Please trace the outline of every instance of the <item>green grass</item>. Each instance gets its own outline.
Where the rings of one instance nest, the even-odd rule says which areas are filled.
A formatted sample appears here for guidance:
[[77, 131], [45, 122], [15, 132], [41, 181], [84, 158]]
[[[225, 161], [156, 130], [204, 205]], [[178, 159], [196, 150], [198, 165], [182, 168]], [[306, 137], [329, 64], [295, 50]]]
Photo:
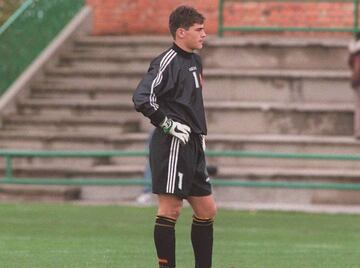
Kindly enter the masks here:
[[[155, 207], [143, 208], [112, 206], [89, 206], [50, 204], [0, 204], [0, 267], [72, 267], [76, 268], [89, 267], [156, 268], [155, 250], [153, 244], [152, 237]], [[227, 210], [219, 210], [215, 228], [214, 261], [213, 268], [229, 268], [262, 267], [266, 268], [297, 267], [301, 268], [332, 267], [359, 267], [360, 253], [360, 215], [336, 215], [272, 212], [243, 212]], [[177, 238], [177, 268], [193, 268], [193, 260], [191, 244], [189, 236], [191, 217], [191, 210], [185, 209], [176, 226]]]

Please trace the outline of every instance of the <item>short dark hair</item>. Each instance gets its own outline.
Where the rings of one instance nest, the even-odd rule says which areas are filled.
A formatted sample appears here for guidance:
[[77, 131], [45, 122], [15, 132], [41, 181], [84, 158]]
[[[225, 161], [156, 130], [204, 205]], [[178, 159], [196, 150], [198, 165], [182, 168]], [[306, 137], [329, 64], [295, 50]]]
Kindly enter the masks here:
[[197, 23], [198, 24], [203, 24], [205, 19], [203, 15], [196, 10], [195, 8], [188, 6], [179, 6], [170, 14], [169, 19], [169, 28], [171, 35], [172, 35], [174, 39], [176, 35], [176, 30], [179, 28], [183, 28], [187, 30], [192, 26]]

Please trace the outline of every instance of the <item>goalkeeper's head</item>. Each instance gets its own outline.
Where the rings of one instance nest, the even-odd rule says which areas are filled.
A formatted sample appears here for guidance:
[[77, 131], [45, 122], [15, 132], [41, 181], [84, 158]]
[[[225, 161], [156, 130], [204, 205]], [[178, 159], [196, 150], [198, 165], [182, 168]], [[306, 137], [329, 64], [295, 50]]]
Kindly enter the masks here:
[[185, 48], [188, 48], [192, 50], [202, 48], [203, 41], [206, 36], [204, 29], [204, 23], [205, 19], [203, 15], [194, 8], [189, 6], [179, 6], [170, 14], [169, 21], [169, 29], [171, 34], [175, 41], [181, 40], [180, 42], [185, 42]]

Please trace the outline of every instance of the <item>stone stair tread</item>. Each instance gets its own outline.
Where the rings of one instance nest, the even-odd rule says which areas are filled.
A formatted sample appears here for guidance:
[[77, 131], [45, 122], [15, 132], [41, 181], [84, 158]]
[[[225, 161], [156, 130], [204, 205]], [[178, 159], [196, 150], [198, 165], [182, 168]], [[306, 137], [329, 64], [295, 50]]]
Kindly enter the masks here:
[[[307, 103], [295, 102], [291, 103], [283, 102], [285, 103], [277, 102], [260, 102], [238, 101], [216, 101], [210, 100], [205, 102], [205, 108], [208, 109], [228, 109], [226, 110], [241, 109], [249, 110], [253, 109], [265, 111], [278, 110], [295, 111], [304, 112], [308, 111], [351, 112], [354, 110], [353, 103]], [[19, 101], [19, 105], [26, 106], [37, 106], [53, 108], [62, 107], [76, 108], [77, 107], [100, 108], [98, 109], [107, 108], [117, 109], [124, 108], [133, 109], [133, 104], [131, 100], [111, 100], [107, 99], [103, 100], [69, 99], [52, 99], [32, 98]]]
[[132, 35], [134, 36], [128, 35], [127, 36], [121, 35], [109, 35], [101, 36], [101, 39], [97, 36], [92, 36], [88, 35], [79, 37], [75, 40], [75, 45], [95, 45], [108, 46], [131, 45], [135, 44], [140, 45], [151, 45], [158, 44], [162, 45], [171, 44], [172, 42], [171, 38], [166, 36], [152, 36]]
[[73, 165], [75, 166], [60, 164], [61, 163], [52, 164], [48, 163], [43, 165], [37, 164], [19, 164], [14, 167], [15, 171], [19, 170], [24, 171], [30, 171], [52, 172], [50, 171], [57, 172], [62, 172], [66, 173], [70, 172], [75, 173], [83, 173], [96, 172], [97, 174], [122, 173], [140, 173], [144, 171], [144, 165], [105, 165], [85, 166]]
[[238, 101], [205, 101], [205, 108], [220, 109], [259, 109], [264, 111], [277, 110], [283, 110], [306, 111], [353, 111], [353, 103], [348, 103], [344, 102], [340, 103], [313, 103], [305, 102], [307, 103], [297, 102], [260, 102]]
[[21, 195], [43, 196], [46, 195], [56, 197], [61, 196], [67, 200], [79, 199], [81, 189], [77, 186], [70, 186], [54, 185], [50, 186], [38, 185], [11, 185], [5, 184], [0, 186], [0, 194]]
[[[226, 36], [221, 38], [213, 37], [207, 38], [206, 45], [218, 45], [222, 46], [231, 45], [245, 45], [249, 44], [260, 45], [303, 46], [312, 46], [317, 45], [327, 47], [344, 47], [346, 49], [351, 39], [347, 38], [325, 37], [320, 38], [310, 37], [302, 38], [304, 37], [287, 37], [277, 36], [275, 39], [271, 36]], [[97, 36], [83, 36], [79, 37], [75, 40], [76, 44], [89, 44], [104, 45], [108, 44], [116, 46], [124, 44], [144, 44], [146, 45], [155, 43], [166, 44], [173, 41], [169, 37], [165, 36], [139, 35], [134, 36], [132, 35], [105, 35], [100, 38]]]
[[348, 70], [302, 70], [280, 69], [242, 69], [212, 68], [207, 68], [204, 72], [205, 79], [208, 76], [236, 77], [264, 77], [295, 78], [312, 78], [316, 79], [325, 78], [343, 78], [350, 79], [350, 71]]
[[145, 167], [143, 166], [145, 165], [96, 165], [98, 166], [94, 166], [93, 169], [94, 170], [98, 172], [143, 172]]
[[219, 167], [219, 173], [227, 177], [236, 176], [234, 177], [245, 176], [251, 176], [253, 175], [267, 177], [282, 177], [280, 176], [289, 177], [295, 176], [298, 177], [328, 177], [329, 179], [344, 178], [356, 178], [360, 180], [360, 172], [355, 169], [334, 169], [328, 168], [324, 169], [308, 168], [298, 168], [266, 167]]
[[19, 115], [10, 115], [6, 118], [2, 119], [7, 123], [30, 124], [71, 124], [69, 125], [78, 124], [90, 124], [109, 125], [107, 124], [113, 125], [122, 124], [132, 122], [139, 122], [136, 120], [132, 120], [124, 118], [119, 116], [115, 117], [111, 117], [89, 116], [70, 116], [64, 117], [66, 116], [50, 115], [31, 116], [27, 115], [23, 116]]
[[216, 141], [235, 142], [263, 142], [276, 143], [283, 144], [281, 143], [305, 144], [309, 143], [320, 144], [333, 144], [356, 145], [360, 145], [360, 141], [351, 136], [332, 136], [300, 135], [292, 135], [270, 134], [272, 135], [264, 134], [245, 135], [231, 134], [211, 134], [207, 136], [208, 140]]
[[63, 107], [69, 107], [73, 108], [80, 107], [87, 108], [85, 107], [92, 108], [96, 108], [100, 109], [103, 108], [122, 109], [126, 108], [127, 109], [133, 109], [133, 103], [129, 100], [114, 100], [116, 101], [106, 100], [101, 101], [99, 100], [93, 100], [61, 99], [38, 99], [32, 98], [34, 99], [26, 99], [19, 101], [19, 105], [26, 106], [39, 106], [52, 108]]
[[74, 88], [74, 86], [77, 88], [112, 88], [115, 86], [130, 88], [135, 88], [139, 82], [139, 77], [134, 77], [133, 81], [128, 81], [127, 77], [123, 76], [117, 77], [113, 77], [111, 80], [106, 77], [53, 77], [45, 76], [41, 83], [52, 86], [57, 84], [62, 87], [63, 86], [67, 88]]
[[97, 92], [101, 93], [109, 91], [109, 92], [114, 93], [114, 92], [133, 91], [134, 86], [136, 85], [131, 86], [133, 85], [114, 84], [116, 83], [106, 85], [100, 84], [94, 84], [88, 85], [68, 83], [61, 83], [61, 81], [57, 81], [59, 82], [54, 84], [46, 83], [37, 83], [33, 84], [31, 88], [33, 92], [42, 91], [46, 92], [47, 91], [51, 92], [56, 91], [61, 91], [69, 93], [72, 92]]
[[4, 130], [0, 132], [0, 139], [5, 138], [19, 139], [28, 140], [37, 140], [41, 139], [48, 140], [56, 140], [75, 141], [83, 142], [96, 141], [109, 142], [117, 140], [118, 141], [136, 141], [145, 142], [148, 137], [148, 133], [132, 133], [110, 134], [105, 137], [102, 133], [88, 132], [84, 133], [74, 132], [70, 132], [48, 131], [40, 129], [25, 130], [27, 131], [19, 130]]
[[348, 45], [351, 40], [350, 38], [343, 38], [321, 37], [323, 38], [309, 37], [304, 38], [302, 37], [285, 37], [277, 36], [275, 39], [271, 36], [257, 36], [226, 36], [221, 38], [213, 37], [209, 37], [206, 41], [206, 45], [211, 46], [219, 46], [223, 47], [232, 46], [246, 46], [250, 45], [259, 46], [272, 46], [295, 47], [305, 47], [312, 46], [331, 47], [329, 48], [338, 47], [347, 49]]
[[100, 61], [119, 62], [123, 62], [134, 61], [139, 60], [140, 61], [153, 59], [156, 55], [154, 55], [154, 53], [143, 51], [145, 52], [135, 53], [137, 54], [129, 53], [115, 53], [112, 51], [105, 51], [102, 53], [95, 54], [88, 51], [83, 51], [81, 52], [69, 52], [61, 56], [62, 61], [63, 60], [74, 60], [78, 61], [83, 60]]
[[88, 68], [76, 67], [62, 67], [50, 68], [45, 71], [46, 75], [50, 77], [67, 77], [71, 78], [82, 77], [97, 78], [101, 77], [105, 78], [114, 77], [136, 77], [140, 78], [142, 76], [146, 73], [146, 65], [141, 69], [137, 67], [125, 68], [121, 68], [117, 67], [117, 68], [112, 67], [104, 68], [100, 68], [96, 66], [93, 66]]
[[[351, 136], [326, 136], [304, 135], [298, 135], [256, 134], [252, 135], [228, 134], [222, 133], [224, 134], [209, 134], [206, 138], [208, 142], [235, 142], [243, 143], [245, 142], [287, 144], [316, 144], [329, 145], [333, 144], [342, 145], [349, 145], [360, 146], [360, 140], [355, 139]], [[71, 139], [82, 141], [87, 139], [91, 140], [95, 139], [109, 141], [127, 141], [146, 142], [149, 134], [147, 132], [125, 133], [118, 135], [110, 134], [112, 135], [104, 136], [103, 134], [91, 133], [66, 133], [53, 132], [40, 130], [23, 131], [9, 130], [4, 130], [0, 132], [0, 138], [47, 139], [62, 139], [66, 140]]]
[[120, 68], [117, 66], [104, 66], [91, 65], [87, 66], [83, 66], [79, 67], [80, 66], [68, 67], [52, 67], [45, 70], [45, 73], [49, 75], [57, 75], [70, 76], [83, 75], [108, 76], [112, 76], [116, 75], [120, 76], [129, 75], [135, 75], [137, 76], [145, 74], [147, 66], [145, 64], [142, 68], [136, 67], [130, 67]]
[[[326, 78], [339, 78], [350, 79], [350, 70], [300, 70], [278, 69], [238, 69], [216, 68], [208, 68], [204, 70], [205, 79], [207, 77], [257, 77], [302, 78], [311, 78], [315, 79]], [[147, 66], [140, 68], [136, 67], [132, 68], [122, 68], [110, 66], [105, 68], [92, 65], [86, 68], [82, 67], [54, 67], [46, 69], [46, 73], [50, 75], [76, 76], [80, 75], [91, 76], [107, 76], [142, 75], [146, 72], [144, 70]]]

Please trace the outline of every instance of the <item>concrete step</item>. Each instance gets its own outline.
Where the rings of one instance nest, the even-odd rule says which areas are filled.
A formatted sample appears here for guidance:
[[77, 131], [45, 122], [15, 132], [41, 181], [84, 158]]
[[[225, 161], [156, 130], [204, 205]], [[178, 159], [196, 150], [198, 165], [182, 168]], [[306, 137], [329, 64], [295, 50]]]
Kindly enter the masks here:
[[[301, 78], [314, 79], [327, 79], [335, 78], [350, 79], [350, 71], [346, 70], [296, 70], [268, 69], [257, 69], [253, 70], [249, 69], [212, 68], [204, 69], [204, 77], [229, 77], [233, 78], [238, 77], [255, 77], [282, 78], [297, 79]], [[128, 76], [138, 76], [142, 77], [147, 70], [147, 66], [143, 66], [143, 68], [127, 68], [121, 69], [112, 67], [104, 68], [94, 65], [80, 68], [71, 67], [51, 67], [46, 70], [46, 74], [51, 77], [55, 76], [64, 77], [90, 77], [94, 76], [99, 77]]]
[[129, 85], [120, 85], [110, 84], [105, 86], [103, 85], [87, 85], [79, 84], [81, 85], [61, 83], [51, 84], [43, 83], [39, 83], [32, 86], [30, 93], [30, 98], [39, 98], [48, 99], [53, 98], [58, 99], [62, 98], [81, 99], [122, 99], [130, 99], [132, 95], [135, 85], [127, 86]]
[[[16, 176], [31, 177], [39, 175], [44, 178], [47, 176], [52, 177], [57, 176], [58, 178], [62, 176], [62, 174], [67, 177], [71, 176], [74, 177], [81, 175], [80, 173], [90, 175], [94, 173], [94, 175], [105, 176], [106, 174], [110, 176], [124, 174], [124, 176], [131, 176], [142, 172], [147, 160], [147, 156], [137, 157], [40, 157], [35, 156], [31, 157], [18, 157], [12, 158], [13, 169], [15, 170]], [[82, 151], [86, 152], [95, 151], [113, 151], [117, 149], [104, 147], [93, 149], [88, 147], [86, 148], [55, 148], [51, 147], [35, 148], [21, 148], [21, 142], [11, 148], [3, 148], [11, 150], [32, 151], [36, 150], [43, 151]], [[0, 159], [0, 168], [4, 170], [6, 165], [4, 159]]]
[[50, 69], [50, 74], [55, 73], [59, 75], [65, 76], [69, 75], [65, 72], [57, 72], [66, 69], [71, 69], [78, 73], [84, 74], [84, 77], [88, 75], [83, 73], [85, 72], [83, 71], [92, 73], [93, 72], [97, 73], [100, 69], [104, 76], [105, 71], [111, 75], [113, 71], [124, 71], [127, 73], [133, 70], [137, 71], [141, 71], [142, 73], [146, 72], [149, 66], [150, 60], [141, 62], [137, 61], [134, 61], [122, 63], [117, 63], [111, 62], [113, 63], [103, 62], [84, 62], [68, 64], [58, 64], [54, 70]]
[[142, 61], [121, 62], [115, 63], [117, 62], [93, 62], [89, 61], [69, 62], [61, 62], [56, 66], [59, 68], [74, 68], [96, 70], [111, 70], [115, 69], [122, 70], [138, 70], [136, 69], [142, 70], [144, 74], [147, 70], [149, 66], [150, 60]]
[[102, 133], [105, 135], [110, 134], [119, 134], [129, 132], [136, 132], [140, 131], [140, 122], [136, 120], [128, 120], [121, 117], [117, 117], [111, 118], [112, 117], [84, 116], [79, 116], [75, 117], [71, 116], [62, 116], [62, 117], [54, 115], [30, 116], [9, 115], [2, 119], [3, 130], [20, 130], [25, 131], [33, 129], [45, 131], [53, 131], [79, 133]]
[[[42, 165], [38, 164], [34, 165], [19, 164], [14, 167], [13, 174], [14, 178], [95, 178], [99, 179], [104, 178], [142, 178], [144, 170], [144, 165], [111, 165], [83, 166], [73, 166], [65, 165], [59, 161], [58, 162], [54, 162], [50, 165]], [[0, 173], [5, 171], [0, 169]]]
[[216, 101], [205, 102], [209, 133], [223, 133], [225, 129], [229, 134], [269, 134], [324, 135], [353, 135], [353, 103], [326, 104], [322, 103], [280, 103], [258, 102]]
[[94, 36], [83, 36], [75, 39], [73, 51], [81, 53], [84, 52], [99, 54], [105, 53], [106, 54], [109, 50], [115, 53], [150, 53], [155, 56], [161, 53], [166, 49], [172, 45], [172, 41], [170, 37], [166, 36], [100, 36], [102, 37]]
[[138, 119], [138, 113], [134, 112], [134, 108], [131, 99], [127, 100], [111, 100], [105, 101], [89, 100], [55, 99], [25, 99], [18, 102], [18, 106], [17, 108], [20, 115], [39, 115], [78, 116], [86, 115], [91, 116], [111, 116], [120, 115], [124, 119]]
[[111, 87], [117, 85], [122, 88], [127, 86], [132, 89], [135, 89], [145, 72], [140, 72], [136, 75], [130, 74], [129, 75], [123, 74], [125, 75], [114, 76], [109, 79], [109, 77], [91, 76], [86, 76], [84, 77], [80, 76], [76, 76], [70, 77], [72, 76], [65, 77], [59, 76], [53, 75], [55, 76], [46, 76], [41, 80], [47, 84], [52, 84], [57, 83], [60, 85], [81, 85], [81, 87], [99, 87], [103, 86], [104, 88]]
[[147, 52], [135, 53], [124, 52], [120, 53], [114, 53], [110, 48], [102, 53], [93, 53], [84, 51], [76, 52], [70, 52], [65, 54], [61, 56], [59, 61], [58, 66], [67, 67], [85, 68], [96, 65], [96, 67], [101, 68], [119, 68], [123, 69], [128, 68], [132, 69], [137, 68], [144, 68], [144, 66], [149, 66], [151, 61], [156, 55], [152, 53]]
[[121, 69], [117, 67], [109, 66], [106, 67], [98, 65], [87, 65], [89, 66], [73, 67], [55, 67], [49, 68], [45, 70], [46, 76], [52, 78], [52, 77], [61, 78], [70, 77], [68, 78], [75, 77], [100, 77], [104, 78], [123, 77], [135, 77], [140, 78], [146, 73], [148, 66], [144, 65], [140, 67], [133, 68], [129, 68], [125, 67]]
[[335, 70], [340, 69], [347, 70], [348, 46], [350, 39], [346, 40], [337, 38], [314, 38], [264, 37], [257, 36], [253, 37], [228, 37], [220, 38], [216, 37], [210, 38], [206, 41], [205, 48], [201, 50], [204, 66], [214, 68], [246, 68], [250, 69], [257, 68], [266, 68], [271, 69], [276, 68], [287, 69], [301, 69], [305, 70], [312, 69], [331, 69]]
[[0, 132], [0, 147], [6, 149], [24, 149], [39, 150], [43, 149], [48, 150], [142, 150], [145, 148], [145, 144], [147, 137], [147, 133], [133, 133], [111, 134], [105, 135], [102, 133], [92, 133], [90, 132], [84, 133], [49, 131], [38, 129], [32, 129], [30, 130], [4, 130]]
[[292, 181], [313, 182], [352, 183], [360, 183], [360, 174], [358, 170], [340, 169], [336, 169], [328, 168], [330, 169], [300, 168], [276, 168], [272, 167], [240, 166], [228, 167], [220, 166], [218, 169], [218, 175], [215, 177], [229, 179], [255, 180], [256, 181]]
[[239, 204], [246, 204], [242, 209], [249, 209], [255, 211], [259, 209], [266, 209], [285, 210], [291, 208], [290, 210], [304, 211], [303, 206], [308, 207], [307, 211], [317, 212], [316, 211], [316, 209], [308, 209], [321, 206], [317, 211], [318, 212], [323, 213], [328, 207], [343, 207], [336, 212], [344, 211], [344, 209], [359, 205], [360, 201], [358, 191], [344, 190], [300, 189], [268, 188], [231, 187], [214, 187], [214, 194], [215, 198], [220, 205], [224, 205], [229, 208], [235, 208], [239, 209]]
[[64, 54], [60, 56], [60, 62], [68, 63], [77, 62], [81, 63], [86, 62], [94, 62], [99, 63], [103, 62], [110, 63], [128, 63], [134, 61], [139, 62], [144, 62], [148, 64], [156, 55], [150, 52], [145, 51], [145, 52], [134, 53], [128, 54], [130, 53], [123, 53], [115, 54], [109, 49], [100, 54], [87, 52], [85, 51], [75, 53], [71, 51]]
[[127, 46], [130, 48], [136, 46], [144, 47], [160, 45], [162, 46], [165, 44], [166, 46], [169, 42], [171, 43], [174, 41], [168, 36], [164, 36], [128, 35], [129, 36], [121, 35], [114, 35], [102, 36], [89, 35], [85, 36], [79, 36], [74, 42], [74, 47], [80, 47], [84, 46], [89, 47], [112, 47]]
[[31, 86], [36, 89], [37, 87], [44, 88], [52, 87], [57, 88], [62, 88], [67, 90], [71, 90], [89, 88], [93, 90], [102, 90], [118, 88], [120, 90], [127, 88], [134, 88], [138, 85], [139, 81], [135, 76], [136, 80], [128, 79], [125, 77], [114, 78], [110, 80], [102, 78], [64, 78], [60, 79], [47, 77], [46, 76], [40, 81], [36, 82]]
[[353, 102], [354, 96], [350, 86], [350, 73], [347, 71], [334, 71], [304, 70], [300, 71], [271, 69], [273, 70], [219, 69], [204, 69], [204, 76], [205, 81], [203, 91], [206, 100], [232, 100], [274, 102], [324, 102], [331, 103], [348, 102]]
[[70, 201], [79, 200], [81, 195], [81, 187], [73, 186], [52, 186], [30, 185], [0, 185], [0, 199], [6, 201], [13, 200], [20, 201], [18, 200], [25, 201]]

